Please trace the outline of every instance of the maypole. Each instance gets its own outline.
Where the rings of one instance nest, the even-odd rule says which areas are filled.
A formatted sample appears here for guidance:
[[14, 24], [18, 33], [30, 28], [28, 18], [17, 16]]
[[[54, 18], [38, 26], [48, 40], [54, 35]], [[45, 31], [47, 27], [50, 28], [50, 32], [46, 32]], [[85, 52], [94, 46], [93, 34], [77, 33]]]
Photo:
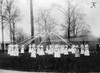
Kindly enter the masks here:
[[[30, 14], [31, 26], [31, 37], [34, 36], [34, 24], [33, 11], [33, 2], [34, 1], [30, 0]], [[30, 43], [34, 43], [34, 39], [33, 41]]]

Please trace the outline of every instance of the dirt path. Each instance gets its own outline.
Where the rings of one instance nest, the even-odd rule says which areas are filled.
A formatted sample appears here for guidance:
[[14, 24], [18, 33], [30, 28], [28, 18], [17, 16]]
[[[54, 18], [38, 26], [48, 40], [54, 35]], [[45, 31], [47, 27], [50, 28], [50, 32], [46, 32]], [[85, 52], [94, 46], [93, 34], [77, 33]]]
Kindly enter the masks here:
[[18, 71], [6, 70], [0, 69], [0, 73], [53, 73], [51, 72], [28, 72], [22, 71]]

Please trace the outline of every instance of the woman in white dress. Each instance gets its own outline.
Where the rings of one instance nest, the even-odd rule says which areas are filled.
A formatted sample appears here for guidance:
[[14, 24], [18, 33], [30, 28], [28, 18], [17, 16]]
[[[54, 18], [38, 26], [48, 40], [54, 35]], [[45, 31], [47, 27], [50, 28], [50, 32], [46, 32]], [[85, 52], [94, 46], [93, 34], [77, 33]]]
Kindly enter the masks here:
[[64, 48], [65, 50], [64, 45], [62, 45], [58, 48], [60, 48], [60, 54], [63, 55], [64, 55]]
[[9, 55], [11, 51], [11, 45], [9, 43], [8, 48], [7, 54]]
[[72, 54], [75, 54], [76, 49], [74, 43], [71, 48], [72, 50]]
[[13, 48], [13, 56], [16, 56], [16, 43]]
[[84, 55], [86, 56], [90, 56], [89, 47], [89, 45], [87, 44], [85, 44], [85, 51]]
[[81, 51], [82, 56], [83, 55], [85, 51], [84, 45], [82, 44], [80, 45]]
[[53, 48], [50, 44], [50, 48], [48, 50], [48, 55], [53, 55]]
[[14, 49], [15, 49], [13, 44], [11, 44], [10, 47], [10, 56], [14, 56]]
[[80, 57], [80, 55], [79, 46], [77, 44], [76, 47], [75, 57]]
[[68, 51], [68, 45], [66, 45], [64, 51], [64, 55], [68, 55], [69, 54]]
[[47, 45], [45, 52], [47, 54], [48, 54], [49, 48]]
[[31, 57], [36, 58], [36, 49], [34, 44], [33, 43], [31, 53]]
[[32, 47], [31, 43], [29, 46], [29, 51], [27, 52], [31, 53]]
[[46, 62], [44, 61], [45, 55], [44, 57], [45, 53], [43, 47], [43, 45], [41, 45], [38, 53], [39, 53], [38, 56], [39, 54], [38, 58], [39, 64], [39, 68], [43, 68], [42, 69], [45, 67], [44, 63]]
[[45, 54], [43, 47], [44, 46], [40, 46], [39, 54], [40, 56], [44, 56]]
[[58, 47], [60, 46], [56, 45], [55, 48], [54, 54], [55, 64], [55, 69], [58, 70], [61, 65], [60, 66], [61, 62], [60, 64], [61, 60], [60, 57], [61, 59], [60, 49]]
[[60, 46], [56, 45], [55, 47], [54, 56], [56, 58], [60, 58], [61, 57], [60, 50], [58, 47]]
[[22, 45], [21, 48], [21, 53], [24, 53], [24, 45]]
[[72, 52], [72, 50], [70, 46], [68, 49], [69, 54], [73, 53]]
[[20, 45], [16, 44], [15, 45], [15, 52], [14, 56], [19, 56], [19, 50], [18, 46]]
[[39, 55], [40, 49], [40, 45], [38, 45], [37, 48], [37, 55]]

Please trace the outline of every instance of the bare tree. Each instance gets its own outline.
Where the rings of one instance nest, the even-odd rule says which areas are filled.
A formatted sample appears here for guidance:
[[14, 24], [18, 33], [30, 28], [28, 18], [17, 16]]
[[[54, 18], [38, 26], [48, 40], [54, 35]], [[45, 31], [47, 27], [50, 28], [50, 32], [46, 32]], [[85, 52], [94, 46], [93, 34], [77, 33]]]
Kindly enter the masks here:
[[39, 13], [37, 18], [36, 21], [39, 26], [39, 33], [41, 31], [45, 33], [46, 38], [45, 42], [47, 42], [47, 39], [50, 43], [50, 39], [49, 36], [47, 36], [49, 33], [54, 31], [55, 30], [55, 26], [57, 23], [56, 24], [55, 20], [51, 15], [50, 11], [46, 9], [42, 10], [39, 10]]
[[[85, 35], [86, 37], [88, 35], [90, 30], [89, 29], [89, 25], [87, 25], [85, 18], [84, 19], [85, 14], [79, 13], [75, 11], [74, 11], [72, 15], [72, 22], [70, 27], [71, 29], [71, 35], [74, 37], [81, 36]], [[84, 32], [84, 33], [83, 34], [83, 32]]]
[[12, 15], [12, 23], [13, 27], [12, 25], [13, 29], [12, 27], [13, 31], [12, 29], [13, 37], [13, 43], [15, 43], [15, 34], [16, 36], [15, 31], [16, 26], [15, 28], [17, 22], [21, 20], [20, 17], [19, 13], [20, 14], [19, 10], [20, 11], [19, 9], [15, 9]]
[[10, 39], [11, 43], [14, 43], [15, 39], [15, 25], [19, 20], [20, 22], [20, 11], [14, 4], [14, 0], [5, 0], [4, 6], [5, 6], [4, 19], [5, 19], [7, 24], [9, 24], [10, 34]]
[[66, 9], [61, 6], [58, 6], [58, 9], [62, 12], [64, 12], [62, 13], [66, 16], [65, 17], [66, 24], [62, 24], [63, 29], [65, 29], [65, 34], [70, 42], [70, 37], [73, 37], [82, 36], [84, 33], [85, 35], [89, 33], [89, 29], [87, 28], [87, 24], [85, 20], [85, 14], [80, 12], [80, 10], [79, 12], [80, 8], [78, 8], [78, 6], [80, 2], [76, 3], [76, 5], [70, 4], [72, 3], [68, 0], [67, 4], [68, 2], [68, 8]]
[[0, 14], [1, 18], [0, 19], [2, 32], [2, 49], [4, 52], [4, 30], [7, 24], [6, 25], [5, 15], [5, 10], [6, 12], [5, 8], [4, 4], [5, 6], [5, 1], [4, 0], [0, 0]]
[[16, 39], [15, 39], [17, 44], [18, 43], [19, 43], [27, 39], [29, 36], [25, 33], [24, 32], [22, 28], [16, 28], [15, 31]]

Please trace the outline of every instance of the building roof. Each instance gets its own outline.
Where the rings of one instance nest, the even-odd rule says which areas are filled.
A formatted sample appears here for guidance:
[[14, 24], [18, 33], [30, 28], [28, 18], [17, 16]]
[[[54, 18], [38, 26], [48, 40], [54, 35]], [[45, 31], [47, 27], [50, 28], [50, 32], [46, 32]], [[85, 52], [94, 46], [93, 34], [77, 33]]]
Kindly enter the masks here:
[[71, 38], [70, 41], [97, 41], [97, 38], [89, 36], [90, 37], [81, 37]]

